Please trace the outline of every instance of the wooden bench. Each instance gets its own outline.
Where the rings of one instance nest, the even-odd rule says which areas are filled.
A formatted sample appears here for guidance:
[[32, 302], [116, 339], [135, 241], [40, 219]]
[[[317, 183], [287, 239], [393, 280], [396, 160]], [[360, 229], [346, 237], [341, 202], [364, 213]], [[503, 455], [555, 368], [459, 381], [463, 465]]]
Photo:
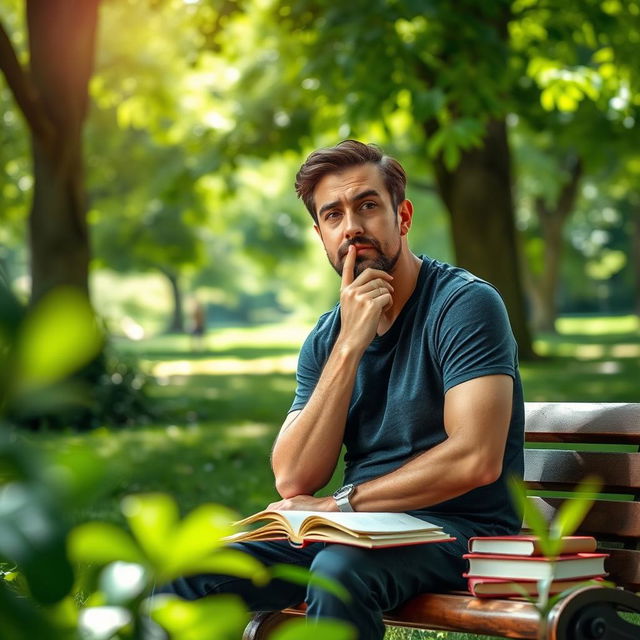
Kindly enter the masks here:
[[[476, 598], [465, 592], [420, 594], [399, 609], [384, 616], [387, 625], [421, 629], [453, 631], [520, 639], [577, 640], [640, 640], [640, 597], [633, 592], [640, 588], [640, 404], [542, 403], [526, 403], [526, 440], [529, 445], [525, 452], [525, 481], [537, 497], [532, 497], [550, 519], [562, 499], [547, 496], [550, 491], [571, 491], [586, 474], [593, 473], [600, 477], [607, 498], [596, 502], [577, 533], [596, 536], [600, 548], [611, 554], [606, 564], [609, 577], [619, 588], [586, 587], [569, 595], [556, 605], [549, 616], [546, 631], [540, 632], [539, 616], [534, 606], [525, 600]], [[268, 637], [271, 630], [292, 616], [305, 614], [303, 606], [279, 612], [262, 612], [255, 614], [244, 632], [243, 640], [260, 640]], [[603, 445], [617, 445], [615, 452], [601, 452]], [[552, 448], [559, 443], [570, 444], [568, 449]], [[631, 623], [624, 612], [634, 613]]]

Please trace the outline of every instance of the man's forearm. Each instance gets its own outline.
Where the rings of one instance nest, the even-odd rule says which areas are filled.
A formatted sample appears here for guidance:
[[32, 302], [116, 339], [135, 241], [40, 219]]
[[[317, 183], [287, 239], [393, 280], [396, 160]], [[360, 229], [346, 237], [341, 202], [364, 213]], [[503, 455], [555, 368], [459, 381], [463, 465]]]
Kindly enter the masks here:
[[448, 500], [463, 494], [479, 486], [492, 482], [496, 479], [495, 470], [485, 465], [481, 456], [463, 443], [457, 443], [447, 440], [434, 448], [415, 457], [394, 471], [358, 486], [350, 501], [356, 511], [383, 511], [399, 512], [422, 508]]
[[278, 491], [283, 498], [304, 494], [312, 494], [328, 482], [335, 468], [341, 449], [348, 410], [357, 369], [362, 355], [360, 351], [344, 343], [339, 337], [332, 350], [313, 393], [306, 406], [292, 422], [285, 423], [274, 445], [272, 456], [272, 466]]

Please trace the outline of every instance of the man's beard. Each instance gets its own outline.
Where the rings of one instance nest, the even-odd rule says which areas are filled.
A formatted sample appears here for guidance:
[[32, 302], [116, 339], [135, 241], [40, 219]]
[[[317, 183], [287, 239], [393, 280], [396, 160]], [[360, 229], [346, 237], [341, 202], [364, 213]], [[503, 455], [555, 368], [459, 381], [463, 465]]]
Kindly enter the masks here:
[[338, 250], [338, 261], [336, 264], [329, 258], [330, 263], [339, 276], [342, 276], [343, 267], [349, 246], [353, 245], [366, 246], [370, 247], [378, 254], [374, 257], [356, 256], [356, 262], [354, 270], [354, 277], [360, 275], [365, 269], [370, 268], [381, 270], [387, 273], [391, 274], [400, 256], [402, 247], [400, 242], [397, 251], [393, 256], [386, 256], [379, 242], [372, 238], [364, 237], [359, 237], [354, 239], [346, 241]]

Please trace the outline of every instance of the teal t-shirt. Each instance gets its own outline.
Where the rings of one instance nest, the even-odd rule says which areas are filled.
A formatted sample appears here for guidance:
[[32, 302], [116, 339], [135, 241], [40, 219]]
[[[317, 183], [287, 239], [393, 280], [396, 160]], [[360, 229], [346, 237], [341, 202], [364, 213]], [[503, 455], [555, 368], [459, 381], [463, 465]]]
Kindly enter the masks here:
[[[509, 475], [523, 476], [524, 403], [517, 361], [517, 348], [502, 299], [494, 287], [464, 270], [421, 256], [422, 264], [414, 291], [390, 329], [374, 339], [365, 352], [358, 367], [345, 430], [345, 482], [359, 484], [391, 472], [416, 455], [447, 439], [443, 421], [444, 395], [448, 389], [470, 379], [493, 374], [509, 374], [514, 380], [513, 409], [504, 457], [503, 472], [498, 480], [452, 499], [410, 513], [435, 522], [450, 522], [466, 535], [499, 535], [519, 532], [521, 522], [510, 500], [507, 482]], [[311, 396], [340, 329], [340, 307], [323, 314], [304, 343], [299, 356], [296, 394], [290, 411], [303, 408]]]

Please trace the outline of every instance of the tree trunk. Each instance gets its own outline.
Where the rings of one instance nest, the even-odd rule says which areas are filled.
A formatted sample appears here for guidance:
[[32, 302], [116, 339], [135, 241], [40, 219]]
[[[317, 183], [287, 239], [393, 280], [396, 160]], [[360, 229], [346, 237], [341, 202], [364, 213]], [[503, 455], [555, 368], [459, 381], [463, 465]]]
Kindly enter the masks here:
[[535, 331], [555, 333], [555, 321], [557, 317], [557, 292], [561, 259], [563, 251], [563, 239], [562, 234], [565, 220], [548, 219], [542, 223], [542, 233], [544, 240], [544, 258], [543, 271], [539, 278], [532, 277], [529, 281], [532, 286], [531, 290], [532, 310], [532, 325]]
[[544, 255], [541, 275], [535, 276], [529, 268], [527, 281], [532, 303], [532, 323], [535, 331], [555, 332], [555, 323], [557, 316], [557, 291], [564, 245], [563, 232], [566, 224], [575, 207], [580, 181], [582, 177], [582, 162], [577, 156], [571, 155], [566, 159], [569, 166], [569, 179], [563, 186], [555, 203], [550, 207], [543, 197], [537, 197], [534, 209], [537, 215], [544, 244]]
[[86, 203], [82, 162], [82, 133], [88, 105], [88, 84], [93, 67], [99, 0], [26, 0], [26, 13], [29, 42], [29, 69], [22, 68], [5, 30], [0, 26], [0, 67], [30, 130], [32, 142], [34, 189], [29, 221], [32, 282], [32, 300], [36, 300], [55, 287], [72, 285], [88, 293], [89, 241], [86, 220]]
[[453, 242], [457, 264], [496, 286], [504, 298], [518, 346], [521, 360], [535, 357], [527, 321], [516, 238], [512, 189], [511, 161], [505, 122], [501, 120], [488, 123], [483, 147], [463, 152], [462, 158], [456, 169], [448, 170], [440, 157], [435, 164], [436, 180], [440, 194], [450, 214]]
[[36, 300], [57, 286], [74, 286], [88, 295], [89, 241], [86, 219], [86, 200], [83, 182], [81, 141], [79, 136], [74, 138], [66, 137], [56, 150], [45, 149], [36, 139], [33, 144], [34, 172], [34, 190], [29, 222], [32, 284], [32, 300]]
[[167, 333], [184, 333], [185, 329], [183, 305], [183, 297], [179, 282], [178, 276], [174, 273], [165, 269], [161, 269], [161, 271], [167, 278], [170, 284], [173, 301], [173, 307], [171, 319], [167, 329]]

